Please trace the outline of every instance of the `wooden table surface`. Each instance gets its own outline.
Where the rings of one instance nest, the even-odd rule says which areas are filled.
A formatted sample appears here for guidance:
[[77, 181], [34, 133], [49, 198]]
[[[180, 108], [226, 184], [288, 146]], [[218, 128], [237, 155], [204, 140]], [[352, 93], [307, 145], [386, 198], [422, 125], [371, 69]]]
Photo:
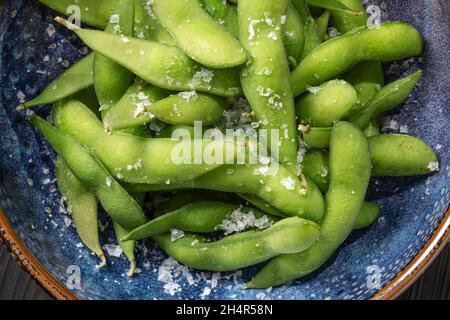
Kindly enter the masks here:
[[[16, 262], [12, 260], [4, 245], [0, 243], [0, 300], [21, 300], [25, 299], [30, 300], [48, 300], [53, 298], [33, 280], [27, 273], [20, 269]], [[441, 300], [450, 300], [450, 245], [448, 245], [432, 265], [418, 281], [406, 292], [398, 299], [405, 300], [430, 299]]]

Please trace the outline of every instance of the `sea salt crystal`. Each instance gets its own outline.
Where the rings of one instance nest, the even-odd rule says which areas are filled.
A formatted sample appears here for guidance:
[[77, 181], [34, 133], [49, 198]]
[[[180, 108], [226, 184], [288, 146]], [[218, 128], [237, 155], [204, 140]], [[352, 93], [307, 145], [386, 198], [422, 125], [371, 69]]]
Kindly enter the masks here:
[[439, 171], [439, 162], [430, 162], [427, 167], [428, 167], [428, 168], [431, 172], [435, 172]]
[[281, 184], [288, 190], [294, 190], [295, 188], [295, 182], [291, 177], [287, 177], [287, 178], [281, 180]]
[[105, 244], [103, 247], [103, 249], [107, 252], [109, 256], [116, 257], [120, 257], [123, 252], [120, 246], [121, 245]]
[[174, 242], [184, 237], [185, 235], [185, 233], [181, 230], [174, 228], [172, 229], [171, 230], [171, 241]]

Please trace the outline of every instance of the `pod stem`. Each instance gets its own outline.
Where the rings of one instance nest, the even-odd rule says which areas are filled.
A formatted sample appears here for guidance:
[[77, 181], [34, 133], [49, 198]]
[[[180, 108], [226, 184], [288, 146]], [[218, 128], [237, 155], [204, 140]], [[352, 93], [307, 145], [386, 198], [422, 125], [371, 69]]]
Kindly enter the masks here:
[[61, 17], [57, 16], [56, 18], [55, 16], [55, 21], [62, 25], [71, 30], [78, 30], [82, 29], [78, 26]]
[[100, 262], [97, 266], [96, 264], [96, 269], [99, 270], [106, 266], [107, 263], [106, 258], [104, 255], [99, 255], [100, 261]]

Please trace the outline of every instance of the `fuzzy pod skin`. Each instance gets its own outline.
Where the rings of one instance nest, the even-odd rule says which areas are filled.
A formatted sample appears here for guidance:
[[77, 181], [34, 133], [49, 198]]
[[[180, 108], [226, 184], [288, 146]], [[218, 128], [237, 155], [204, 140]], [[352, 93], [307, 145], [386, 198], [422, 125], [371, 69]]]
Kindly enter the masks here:
[[270, 204], [258, 197], [254, 195], [245, 193], [240, 193], [239, 196], [243, 199], [250, 204], [251, 204], [260, 210], [269, 214], [276, 217], [282, 217], [282, 218], [286, 217], [286, 214], [270, 205]]
[[299, 122], [310, 124], [313, 127], [331, 127], [337, 121], [344, 119], [358, 102], [358, 98], [357, 93], [353, 87], [348, 83], [342, 80], [331, 80], [315, 88], [319, 91], [316, 93], [308, 92], [299, 99], [296, 105], [296, 111]]
[[[102, 124], [88, 108], [76, 100], [72, 100], [55, 106], [53, 113], [53, 118], [57, 126], [65, 132], [90, 148], [117, 179], [130, 183], [162, 184], [189, 181], [221, 166], [221, 164], [234, 159], [235, 154], [223, 151], [223, 158], [218, 163], [210, 164], [194, 164], [194, 157], [195, 148], [191, 140], [181, 142], [168, 139], [146, 139], [127, 134], [116, 133], [108, 134], [103, 128]], [[174, 163], [173, 158], [175, 148], [185, 147], [191, 152], [191, 162], [185, 163]], [[207, 148], [221, 148], [225, 149], [228, 143], [220, 141], [204, 141], [200, 147], [202, 156]]]
[[396, 134], [384, 134], [369, 138], [370, 149], [373, 166], [372, 175], [377, 176], [413, 176], [430, 174], [439, 171], [439, 161], [436, 155], [429, 145], [420, 139], [406, 135]]
[[[239, 39], [250, 55], [250, 59], [241, 72], [241, 83], [245, 94], [255, 114], [256, 118], [261, 124], [260, 128], [269, 130], [268, 136], [271, 137], [272, 130], [277, 130], [279, 138], [279, 159], [281, 163], [289, 167], [294, 173], [296, 169], [297, 149], [297, 130], [295, 120], [295, 110], [294, 99], [289, 82], [289, 65], [282, 39], [282, 20], [286, 13], [288, 5], [288, 0], [276, 1], [265, 0], [256, 2], [249, 0], [240, 0], [238, 6], [240, 29]], [[268, 139], [269, 146], [273, 139]]]
[[360, 110], [351, 115], [350, 121], [361, 129], [365, 129], [369, 124], [371, 119], [394, 109], [406, 101], [414, 89], [423, 72], [420, 71], [415, 72], [415, 73], [386, 85]]
[[274, 220], [258, 210], [250, 208], [246, 208], [242, 206], [210, 201], [202, 201], [188, 204], [175, 211], [165, 214], [150, 221], [144, 225], [133, 230], [123, 237], [123, 241], [135, 240], [139, 240], [167, 233], [174, 229], [178, 229], [186, 232], [199, 233], [211, 233], [220, 230], [220, 226], [233, 212], [237, 211], [248, 214], [253, 214], [257, 219], [266, 216], [268, 223], [273, 223]]
[[319, 228], [315, 223], [295, 217], [285, 219], [262, 231], [249, 231], [227, 237], [215, 242], [207, 242], [204, 238], [193, 235], [185, 235], [184, 237], [173, 242], [170, 235], [162, 235], [154, 237], [155, 242], [169, 255], [186, 266], [201, 270], [216, 271], [230, 271], [254, 265], [284, 253], [291, 253], [300, 252], [307, 249], [316, 242], [320, 233]]
[[162, 25], [174, 38], [177, 42], [180, 48], [192, 59], [203, 65], [214, 68], [228, 68], [241, 65], [247, 61], [247, 55], [238, 40], [225, 30], [225, 28], [219, 24], [203, 10], [198, 0], [187, 0], [183, 1], [175, 0], [153, 0], [150, 5], [153, 13]]
[[[97, 52], [95, 54], [93, 68], [94, 86], [96, 94], [102, 110], [108, 109], [115, 105], [121, 98], [130, 85], [133, 83], [134, 75], [129, 70]], [[105, 28], [105, 32], [119, 35], [125, 39], [134, 35], [134, 28], [135, 0], [117, 0], [116, 6], [112, 12], [110, 20]]]
[[321, 233], [319, 241], [307, 250], [298, 254], [282, 255], [272, 260], [247, 284], [247, 288], [266, 288], [281, 285], [311, 273], [321, 267], [346, 239], [352, 230], [364, 201], [370, 178], [371, 164], [368, 142], [361, 131], [348, 122], [339, 122], [334, 125], [331, 137], [330, 160], [330, 187], [326, 196], [326, 211], [325, 216], [321, 223]]
[[49, 142], [60, 156], [64, 159], [68, 167], [80, 180], [87, 189], [95, 193], [99, 201], [105, 210], [111, 217], [125, 228], [131, 229], [143, 224], [148, 221], [141, 208], [138, 204], [107, 171], [100, 162], [95, 159], [87, 149], [71, 137], [59, 129], [55, 128], [39, 117], [33, 116], [30, 120], [32, 124], [38, 128], [45, 136]]
[[42, 104], [49, 104], [71, 96], [79, 92], [92, 86], [94, 82], [93, 77], [93, 70], [94, 54], [92, 53], [77, 62], [55, 80], [43, 91], [35, 98], [19, 106], [18, 109], [23, 109]]
[[237, 69], [211, 69], [200, 65], [186, 56], [181, 49], [152, 41], [130, 38], [125, 41], [119, 36], [101, 31], [80, 29], [61, 18], [56, 18], [57, 21], [72, 30], [82, 39], [85, 44], [95, 51], [123, 66], [147, 82], [161, 88], [177, 91], [183, 91], [196, 90], [202, 92], [207, 92], [221, 96], [227, 97], [240, 96], [241, 90]]
[[309, 86], [314, 86], [331, 79], [348, 70], [358, 63], [365, 61], [387, 61], [398, 60], [414, 56], [420, 55], [423, 48], [423, 40], [419, 32], [409, 24], [397, 22], [387, 22], [374, 29], [365, 28], [361, 28], [325, 42], [310, 53], [291, 74], [291, 79], [294, 95], [299, 95], [305, 92]]
[[100, 258], [101, 262], [96, 268], [102, 268], [106, 263], [106, 259], [99, 240], [98, 215], [97, 199], [95, 193], [92, 192], [86, 189], [82, 183], [67, 166], [62, 158], [58, 156], [55, 164], [57, 183], [58, 187], [70, 210], [73, 222], [79, 236], [86, 247], [94, 253]]

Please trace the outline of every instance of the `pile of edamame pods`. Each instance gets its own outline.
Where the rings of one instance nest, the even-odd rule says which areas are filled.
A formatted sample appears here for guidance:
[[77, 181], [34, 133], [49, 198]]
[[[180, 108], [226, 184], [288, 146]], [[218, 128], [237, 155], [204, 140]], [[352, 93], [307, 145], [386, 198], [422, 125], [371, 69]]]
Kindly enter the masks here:
[[[230, 271], [269, 261], [248, 284], [247, 288], [265, 288], [282, 285], [319, 269], [354, 230], [370, 226], [379, 216], [379, 206], [365, 201], [370, 176], [410, 176], [431, 174], [439, 170], [439, 162], [433, 150], [422, 140], [403, 134], [384, 134], [380, 132], [380, 116], [405, 102], [421, 76], [420, 70], [392, 83], [385, 84], [381, 62], [399, 60], [421, 55], [423, 38], [413, 26], [399, 21], [368, 25], [368, 18], [359, 0], [247, 0], [232, 1], [211, 0], [38, 0], [64, 16], [68, 7], [79, 6], [81, 22], [92, 27], [84, 28], [59, 16], [55, 20], [73, 31], [93, 51], [58, 78], [36, 98], [21, 105], [18, 109], [53, 103], [52, 124], [29, 111], [30, 121], [46, 138], [57, 153], [56, 174], [59, 188], [71, 211], [75, 227], [85, 245], [101, 259], [100, 267], [107, 263], [99, 240], [97, 210], [99, 203], [112, 219], [118, 240], [131, 264], [129, 275], [133, 275], [136, 265], [134, 254], [136, 241], [151, 237], [170, 257], [192, 268], [211, 271]], [[235, 163], [236, 153], [225, 152], [217, 163], [173, 163], [173, 150], [199, 142], [197, 138], [187, 141], [170, 138], [177, 129], [195, 133], [194, 123], [201, 122], [205, 129], [226, 130], [219, 125], [234, 106], [242, 103], [250, 107], [249, 112], [239, 114], [240, 120], [258, 132], [279, 130], [278, 156], [269, 155], [277, 164], [277, 172], [269, 172], [264, 164]], [[236, 142], [202, 138], [200, 144], [203, 151], [234, 146]], [[164, 198], [150, 210], [144, 202]], [[240, 146], [247, 150], [249, 143]]]

